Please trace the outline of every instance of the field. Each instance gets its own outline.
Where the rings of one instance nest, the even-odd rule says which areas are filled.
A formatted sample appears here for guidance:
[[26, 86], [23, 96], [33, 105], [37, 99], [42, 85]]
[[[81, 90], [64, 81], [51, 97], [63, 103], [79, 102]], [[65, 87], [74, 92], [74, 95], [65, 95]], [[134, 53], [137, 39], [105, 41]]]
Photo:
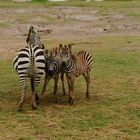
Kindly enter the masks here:
[[[0, 85], [0, 140], [86, 140], [140, 140], [140, 54], [140, 27], [139, 23], [140, 19], [140, 1], [126, 1], [86, 2], [76, 1], [57, 3], [42, 3], [38, 2], [28, 3], [15, 3], [8, 0], [6, 2], [2, 0], [0, 3]], [[94, 56], [94, 62], [91, 74], [91, 91], [90, 100], [87, 100], [85, 94], [85, 83], [83, 77], [76, 78], [75, 89], [75, 94], [74, 105], [68, 105], [68, 92], [66, 96], [62, 96], [62, 89], [60, 80], [59, 82], [59, 93], [58, 104], [55, 104], [52, 93], [53, 91], [53, 80], [49, 82], [48, 92], [41, 100], [38, 110], [34, 111], [31, 108], [31, 100], [30, 85], [29, 85], [23, 112], [17, 112], [17, 107], [20, 96], [20, 91], [18, 77], [12, 68], [12, 61], [17, 51], [26, 46], [26, 39], [28, 31], [27, 27], [33, 24], [36, 25], [39, 30], [53, 30], [49, 33], [40, 32], [41, 39], [47, 49], [58, 46], [59, 43], [74, 43], [73, 50], [75, 53], [82, 49], [88, 51]], [[43, 83], [38, 87], [38, 92], [40, 93]]]

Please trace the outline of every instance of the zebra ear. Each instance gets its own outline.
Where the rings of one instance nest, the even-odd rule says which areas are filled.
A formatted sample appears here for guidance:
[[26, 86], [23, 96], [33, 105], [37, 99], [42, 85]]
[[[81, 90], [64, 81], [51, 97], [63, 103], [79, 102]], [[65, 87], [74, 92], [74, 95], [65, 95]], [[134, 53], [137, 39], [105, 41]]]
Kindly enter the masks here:
[[45, 46], [42, 42], [42, 48], [44, 51]]
[[27, 44], [29, 41], [29, 40], [31, 32], [31, 28], [33, 28], [33, 26], [29, 26], [31, 27], [27, 26], [27, 28], [29, 31], [28, 32], [28, 36], [26, 40]]
[[30, 28], [29, 26], [26, 27], [28, 31]]
[[62, 49], [63, 45], [61, 44], [59, 44], [59, 50]]
[[73, 53], [72, 58], [75, 59], [76, 59], [75, 55]]
[[58, 51], [58, 48], [56, 46], [54, 53], [55, 51], [55, 55], [57, 55]]
[[48, 54], [49, 50], [45, 50], [45, 54]]
[[49, 50], [45, 50], [45, 56], [48, 57], [49, 57]]
[[32, 30], [33, 30], [34, 26], [33, 28], [33, 25], [29, 26], [26, 27], [29, 32]]
[[30, 42], [29, 41], [29, 34], [26, 40], [26, 43]]
[[68, 47], [71, 51], [72, 47], [72, 44], [68, 44]]

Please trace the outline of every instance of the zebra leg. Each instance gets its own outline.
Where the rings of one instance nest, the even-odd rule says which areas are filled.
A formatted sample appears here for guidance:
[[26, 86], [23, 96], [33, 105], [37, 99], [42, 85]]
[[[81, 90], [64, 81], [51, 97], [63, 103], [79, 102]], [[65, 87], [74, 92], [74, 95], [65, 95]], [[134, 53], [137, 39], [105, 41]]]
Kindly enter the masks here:
[[70, 96], [70, 81], [68, 76], [66, 75], [67, 82], [68, 86], [69, 94]]
[[35, 93], [35, 101], [38, 106], [40, 102], [40, 99], [37, 93]]
[[18, 111], [22, 111], [22, 108], [24, 104], [24, 99], [26, 88], [25, 80], [21, 81], [20, 80], [21, 88], [21, 96], [18, 108], [17, 112]]
[[46, 91], [47, 86], [50, 79], [48, 76], [45, 76], [45, 78], [43, 88], [41, 95], [42, 98], [43, 96]]
[[[40, 99], [37, 93], [36, 88], [35, 89], [35, 101], [38, 106], [40, 102]], [[40, 76], [36, 77], [35, 78], [35, 87], [37, 87], [39, 85], [40, 81]]]
[[90, 92], [89, 93], [90, 85], [90, 72], [88, 71], [83, 75], [86, 81], [86, 87], [87, 85], [86, 92], [86, 97], [89, 98]]
[[46, 90], [46, 85], [47, 79], [46, 81], [47, 77], [45, 73], [45, 76], [43, 88], [41, 95], [42, 97], [45, 92]]
[[35, 78], [33, 77], [31, 77], [31, 83], [32, 97], [32, 108], [33, 110], [37, 109], [36, 97], [38, 96], [36, 96], [37, 94], [35, 91]]
[[74, 86], [74, 81], [71, 81], [71, 88], [70, 92], [69, 103], [72, 104], [73, 104], [74, 100], [73, 94]]
[[64, 83], [64, 73], [62, 71], [61, 76], [61, 78], [63, 91], [63, 96], [65, 96], [66, 95]]
[[74, 77], [68, 77], [68, 82], [69, 80], [68, 84], [69, 82], [69, 104], [71, 104], [72, 106], [73, 102], [73, 98], [75, 97], [73, 97], [74, 83]]
[[55, 102], [58, 103], [58, 92], [57, 94], [58, 87], [58, 83], [59, 75], [55, 77], [54, 82], [55, 80], [54, 88], [54, 92], [53, 93], [55, 97]]
[[36, 96], [36, 94], [33, 90], [32, 93], [32, 109], [35, 110], [37, 109]]

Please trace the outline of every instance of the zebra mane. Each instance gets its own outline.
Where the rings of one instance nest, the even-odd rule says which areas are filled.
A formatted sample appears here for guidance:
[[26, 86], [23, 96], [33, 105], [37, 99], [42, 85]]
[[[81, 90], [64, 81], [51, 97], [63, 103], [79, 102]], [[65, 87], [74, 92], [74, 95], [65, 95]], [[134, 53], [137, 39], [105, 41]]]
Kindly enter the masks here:
[[28, 35], [26, 40], [27, 44], [28, 44], [32, 45], [30, 44], [34, 45], [38, 45], [39, 47], [43, 49], [44, 48], [44, 44], [41, 43], [40, 37], [37, 30], [34, 26], [31, 26], [29, 29]]

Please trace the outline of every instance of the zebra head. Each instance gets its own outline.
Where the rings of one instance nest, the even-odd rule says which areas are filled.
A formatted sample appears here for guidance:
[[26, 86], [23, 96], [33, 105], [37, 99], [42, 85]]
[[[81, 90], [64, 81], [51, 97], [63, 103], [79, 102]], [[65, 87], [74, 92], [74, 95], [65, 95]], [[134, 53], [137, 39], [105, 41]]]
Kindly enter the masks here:
[[45, 50], [47, 51], [45, 51], [46, 59], [46, 73], [47, 71], [48, 75], [53, 76], [53, 74], [55, 70], [55, 58], [53, 57], [55, 57], [52, 51]]
[[39, 37], [37, 29], [33, 26], [32, 25], [29, 29], [29, 31], [28, 36], [26, 40], [27, 44], [32, 45], [36, 45], [41, 48], [43, 48], [43, 45], [40, 40], [40, 35]]
[[37, 29], [33, 26], [32, 25], [29, 29], [28, 38], [27, 36], [26, 42], [29, 43], [32, 37], [37, 35], [38, 34]]
[[71, 44], [65, 45], [63, 46], [61, 43], [59, 46], [59, 53], [61, 54], [59, 54], [62, 59], [64, 65], [65, 64], [74, 56], [74, 55], [71, 50], [72, 49], [72, 45]]

